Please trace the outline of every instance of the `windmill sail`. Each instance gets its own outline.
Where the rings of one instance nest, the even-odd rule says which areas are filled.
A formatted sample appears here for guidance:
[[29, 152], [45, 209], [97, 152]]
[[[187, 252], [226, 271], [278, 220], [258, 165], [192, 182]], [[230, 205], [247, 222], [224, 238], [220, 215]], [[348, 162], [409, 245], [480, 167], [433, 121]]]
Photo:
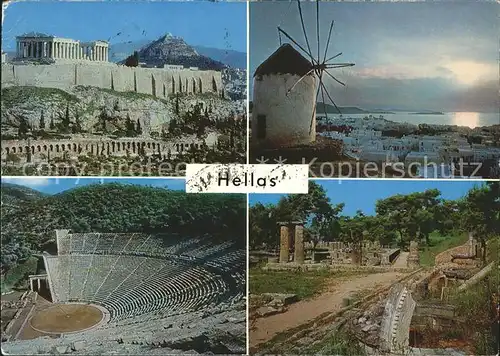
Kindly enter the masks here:
[[301, 1], [297, 0], [298, 11], [302, 30], [306, 45], [305, 47], [299, 44], [296, 40], [280, 27], [278, 27], [278, 32], [280, 36], [280, 45], [281, 43], [281, 33], [287, 38], [305, 54], [307, 55], [310, 60], [312, 65], [312, 69], [300, 77], [287, 91], [287, 95], [294, 90], [297, 84], [301, 82], [306, 76], [313, 74], [318, 78], [318, 85], [316, 93], [316, 102], [312, 112], [309, 132], [311, 133], [315, 119], [317, 106], [317, 98], [321, 90], [324, 114], [328, 119], [325, 97], [325, 93], [329, 100], [340, 114], [340, 110], [329, 93], [323, 80], [325, 74], [336, 82], [344, 86], [346, 85], [327, 70], [331, 69], [335, 69], [354, 66], [354, 63], [332, 63], [331, 61], [342, 55], [342, 52], [326, 59], [331, 38], [331, 34], [335, 23], [332, 19], [330, 25], [323, 58], [321, 60], [320, 35], [320, 1], [316, 0], [316, 28], [317, 54], [316, 58], [312, 53], [302, 11]]

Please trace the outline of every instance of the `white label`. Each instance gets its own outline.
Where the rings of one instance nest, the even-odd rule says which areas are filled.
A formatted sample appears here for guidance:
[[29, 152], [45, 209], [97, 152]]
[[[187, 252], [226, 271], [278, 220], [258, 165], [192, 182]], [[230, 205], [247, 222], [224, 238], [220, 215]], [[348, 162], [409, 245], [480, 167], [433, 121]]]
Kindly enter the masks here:
[[308, 194], [308, 174], [309, 166], [306, 164], [288, 165], [284, 164], [256, 164], [252, 165], [238, 164], [188, 164], [186, 167], [186, 193], [275, 193]]

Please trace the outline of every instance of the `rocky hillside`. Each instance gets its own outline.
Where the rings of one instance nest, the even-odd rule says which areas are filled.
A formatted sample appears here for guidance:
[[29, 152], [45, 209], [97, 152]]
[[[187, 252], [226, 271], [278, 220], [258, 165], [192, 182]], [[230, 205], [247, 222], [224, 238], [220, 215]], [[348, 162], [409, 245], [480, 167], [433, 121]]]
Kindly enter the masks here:
[[18, 207], [27, 202], [31, 202], [39, 199], [45, 196], [45, 194], [33, 189], [20, 185], [1, 182], [1, 199], [2, 209], [7, 206], [14, 207]]
[[[211, 58], [224, 64], [232, 68], [245, 69], [246, 67], [247, 56], [245, 52], [235, 51], [236, 50], [225, 49], [203, 46], [197, 46], [193, 46], [197, 53], [203, 56]], [[152, 41], [150, 40], [139, 40], [137, 41], [130, 41], [112, 44], [109, 46], [109, 54], [110, 61], [118, 63], [124, 61], [129, 55], [135, 51], [139, 51], [144, 47], [149, 45]]]
[[202, 70], [221, 70], [227, 66], [220, 62], [199, 54], [194, 48], [186, 43], [182, 38], [167, 34], [145, 46], [139, 51], [139, 61], [144, 63], [148, 66], [154, 66], [161, 67], [165, 64], [178, 65], [182, 65], [185, 67], [197, 67]]
[[[109, 183], [79, 187], [24, 204], [21, 209], [2, 216], [2, 235], [21, 236], [30, 243], [39, 244], [52, 237], [55, 228], [69, 228], [76, 232], [98, 231], [103, 232], [134, 232], [138, 231], [156, 233], [168, 231], [172, 233], [196, 234], [205, 233], [221, 233], [244, 246], [245, 242], [245, 214], [246, 208], [244, 196], [233, 194], [187, 194], [181, 191], [127, 184]], [[203, 232], [199, 229], [203, 225]], [[2, 184], [2, 196], [4, 191]]]
[[[151, 95], [128, 92], [120, 92], [92, 87], [77, 86], [68, 92], [59, 89], [34, 87], [15, 87], [3, 88], [1, 94], [1, 123], [2, 139], [16, 139], [21, 122], [25, 120], [31, 129], [62, 134], [87, 133], [127, 136], [127, 126], [130, 122], [135, 125], [139, 122], [143, 135], [147, 136], [154, 132], [160, 132], [167, 127], [170, 121], [179, 116], [175, 111], [176, 100], [158, 98]], [[206, 92], [205, 94], [187, 95], [179, 97], [179, 115], [188, 110], [196, 104], [201, 102], [213, 108], [213, 118], [226, 117], [235, 110], [235, 103]], [[69, 130], [60, 129], [67, 116], [70, 123]], [[76, 133], [72, 129], [77, 122], [80, 127]]]

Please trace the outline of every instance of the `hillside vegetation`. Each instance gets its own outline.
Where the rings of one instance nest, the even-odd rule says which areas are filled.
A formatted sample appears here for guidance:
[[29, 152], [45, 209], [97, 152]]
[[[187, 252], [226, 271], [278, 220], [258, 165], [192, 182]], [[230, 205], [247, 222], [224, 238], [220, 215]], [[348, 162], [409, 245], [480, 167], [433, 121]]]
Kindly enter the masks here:
[[[41, 196], [37, 199], [23, 202], [16, 208], [9, 209], [2, 217], [2, 270], [5, 271], [26, 259], [34, 252], [41, 252], [54, 237], [54, 229], [70, 229], [74, 232], [133, 232], [179, 234], [190, 236], [198, 236], [204, 234], [213, 234], [223, 239], [234, 241], [242, 246], [246, 246], [245, 230], [246, 224], [246, 200], [244, 195], [228, 194], [187, 194], [183, 192], [153, 187], [111, 183], [91, 185], [77, 188], [52, 196]], [[12, 193], [14, 187], [11, 185], [6, 188]]]

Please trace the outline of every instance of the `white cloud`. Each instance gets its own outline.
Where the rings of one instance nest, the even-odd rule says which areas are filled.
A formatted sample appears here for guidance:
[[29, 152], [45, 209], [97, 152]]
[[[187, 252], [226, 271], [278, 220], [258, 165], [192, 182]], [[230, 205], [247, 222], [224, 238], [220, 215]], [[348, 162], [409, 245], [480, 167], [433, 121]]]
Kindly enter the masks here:
[[41, 177], [2, 177], [1, 179], [2, 183], [9, 183], [33, 187], [47, 186], [51, 184], [51, 180], [49, 178]]

